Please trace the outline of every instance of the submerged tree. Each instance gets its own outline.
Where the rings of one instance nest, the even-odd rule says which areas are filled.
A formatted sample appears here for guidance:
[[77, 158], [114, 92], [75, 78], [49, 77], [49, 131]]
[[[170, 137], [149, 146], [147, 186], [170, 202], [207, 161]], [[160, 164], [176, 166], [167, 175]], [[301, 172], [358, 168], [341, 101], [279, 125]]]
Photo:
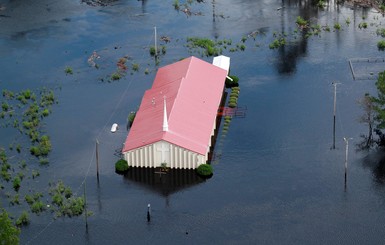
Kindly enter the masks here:
[[20, 229], [19, 229], [13, 225], [11, 220], [8, 215], [8, 214], [4, 209], [0, 209], [0, 244], [19, 244], [19, 239]]
[[363, 123], [368, 125], [368, 134], [366, 135], [361, 135], [362, 141], [357, 144], [358, 148], [361, 150], [366, 150], [372, 147], [375, 142], [374, 143], [373, 134], [373, 129], [375, 117], [375, 113], [373, 99], [368, 93], [366, 93], [363, 98], [362, 98], [358, 101], [359, 105], [363, 108], [364, 112], [364, 113], [359, 119], [359, 123]]
[[378, 79], [376, 83], [377, 90], [378, 92], [378, 96], [376, 97], [370, 97], [371, 105], [374, 112], [375, 113], [374, 118], [375, 123], [376, 123], [374, 131], [378, 136], [379, 138], [377, 142], [379, 146], [385, 146], [385, 133], [384, 135], [383, 131], [385, 128], [385, 71], [379, 73]]

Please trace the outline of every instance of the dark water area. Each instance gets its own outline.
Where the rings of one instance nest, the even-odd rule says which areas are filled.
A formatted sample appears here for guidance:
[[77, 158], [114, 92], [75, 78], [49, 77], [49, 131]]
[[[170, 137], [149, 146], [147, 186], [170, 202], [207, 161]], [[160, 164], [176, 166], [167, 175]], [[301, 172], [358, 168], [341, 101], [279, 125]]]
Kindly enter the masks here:
[[[377, 50], [377, 28], [384, 28], [384, 17], [374, 10], [355, 7], [347, 4], [337, 5], [332, 0], [324, 10], [313, 7], [309, 1], [259, 1], [237, 0], [194, 2], [190, 5], [191, 15], [175, 10], [171, 1], [106, 1], [106, 6], [94, 6], [96, 2], [39, 0], [35, 1], [0, 1], [0, 89], [19, 91], [28, 88], [35, 90], [45, 86], [54, 90], [59, 102], [52, 107], [53, 113], [44, 120], [44, 129], [50, 136], [53, 146], [49, 166], [42, 167], [26, 151], [24, 155], [33, 169], [39, 169], [41, 176], [19, 191], [23, 194], [31, 188], [45, 191], [50, 181], [63, 180], [78, 195], [83, 195], [83, 184], [86, 180], [88, 209], [93, 212], [86, 229], [84, 217], [54, 219], [50, 211], [40, 215], [30, 214], [31, 224], [21, 229], [21, 244], [293, 244], [382, 244], [385, 236], [385, 170], [382, 152], [356, 151], [361, 135], [367, 133], [367, 127], [358, 121], [363, 112], [357, 102], [366, 92], [376, 95], [375, 80], [354, 80], [348, 61], [353, 58], [383, 57], [384, 53]], [[246, 109], [246, 118], [233, 118], [228, 132], [218, 131], [213, 162], [214, 176], [204, 181], [189, 171], [175, 171], [163, 178], [150, 170], [136, 169], [123, 176], [115, 173], [114, 164], [127, 134], [125, 129], [128, 114], [139, 106], [143, 92], [151, 86], [157, 68], [192, 55], [211, 62], [213, 57], [203, 57], [185, 46], [187, 37], [205, 37], [218, 40], [231, 39], [233, 48], [251, 33], [259, 33], [244, 42], [245, 51], [230, 52], [230, 46], [222, 52], [231, 58], [231, 73], [239, 77], [241, 90], [238, 104]], [[331, 30], [306, 38], [297, 28], [295, 22], [298, 15]], [[168, 50], [161, 58], [157, 67], [148, 47], [154, 43], [154, 25], [159, 36], [170, 36], [170, 43], [157, 41]], [[14, 129], [0, 127], [0, 145], [6, 149], [14, 139], [29, 142]], [[128, 57], [129, 72], [119, 81], [109, 81], [110, 75], [117, 70], [116, 62], [123, 57]], [[337, 81], [336, 148], [332, 151], [333, 101], [333, 81]], [[29, 205], [9, 206], [4, 192], [0, 191], [1, 204], [16, 216]], [[349, 164], [346, 190], [344, 184], [345, 143], [343, 137], [353, 138], [349, 143]], [[279, 34], [286, 35], [287, 45], [278, 49], [270, 49], [269, 45]], [[95, 141], [99, 141], [99, 160], [100, 182], [96, 180]], [[98, 56], [98, 70], [87, 62], [95, 50]], [[147, 203], [152, 205], [151, 223], [146, 220]], [[110, 128], [115, 121], [121, 128], [112, 135]], [[133, 62], [141, 65], [138, 73], [131, 70]], [[357, 27], [363, 20], [369, 24], [365, 30]], [[64, 74], [65, 67], [73, 68], [74, 75]], [[341, 23], [341, 31], [333, 28], [336, 22]], [[371, 68], [363, 65], [363, 72]], [[48, 193], [44, 198], [50, 202]]]

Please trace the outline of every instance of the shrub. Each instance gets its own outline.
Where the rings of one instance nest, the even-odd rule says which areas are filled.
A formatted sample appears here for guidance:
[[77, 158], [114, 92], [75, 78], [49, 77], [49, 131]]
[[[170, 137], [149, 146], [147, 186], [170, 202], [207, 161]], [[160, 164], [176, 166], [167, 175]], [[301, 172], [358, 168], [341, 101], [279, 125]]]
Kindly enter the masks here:
[[128, 116], [129, 127], [131, 127], [135, 118], [136, 114], [136, 112], [132, 111]]
[[39, 176], [40, 176], [40, 173], [36, 170], [32, 170], [32, 178], [34, 179]]
[[16, 194], [12, 199], [10, 202], [11, 205], [15, 205], [15, 204], [19, 205], [20, 203], [19, 198], [19, 194]]
[[174, 5], [175, 10], [179, 10], [180, 7], [179, 0], [174, 0], [173, 7]]
[[270, 45], [269, 43], [269, 48], [272, 49], [276, 49], [280, 47], [285, 45], [286, 43], [286, 42], [285, 38], [279, 38], [275, 39]]
[[232, 81], [228, 78], [226, 78], [225, 84], [226, 88], [238, 87], [239, 85], [239, 78], [237, 76], [229, 75], [229, 76], [232, 80]]
[[231, 108], [233, 108], [237, 107], [237, 103], [233, 102], [232, 102], [227, 105]]
[[366, 29], [368, 26], [369, 25], [365, 22], [360, 23], [358, 26], [360, 29], [362, 28]]
[[21, 185], [21, 180], [17, 175], [13, 180], [13, 187], [15, 191], [18, 191]]
[[115, 81], [121, 79], [122, 77], [122, 75], [120, 73], [116, 72], [111, 75], [111, 80]]
[[339, 23], [335, 23], [334, 26], [335, 31], [336, 30], [340, 30], [341, 29], [341, 25]]
[[76, 198], [71, 198], [67, 204], [62, 206], [61, 209], [62, 213], [70, 217], [74, 216], [78, 216], [82, 214], [85, 207], [85, 203], [84, 198], [80, 197]]
[[201, 164], [197, 169], [197, 174], [203, 177], [211, 177], [213, 174], [213, 169], [211, 165], [207, 164]]
[[73, 73], [73, 69], [70, 67], [66, 67], [65, 69], [65, 73], [68, 74], [72, 75]]
[[42, 115], [43, 117], [47, 117], [48, 116], [50, 112], [49, 109], [45, 108], [47, 109], [45, 109], [42, 111]]
[[34, 201], [34, 199], [32, 195], [27, 195], [29, 194], [25, 195], [25, 200], [30, 206]]
[[378, 49], [382, 51], [385, 50], [385, 40], [382, 40], [378, 42], [377, 45]]
[[59, 193], [55, 193], [52, 197], [52, 203], [58, 205], [58, 206], [62, 205], [63, 201], [63, 198], [61, 194]]
[[9, 110], [9, 106], [8, 103], [4, 102], [2, 104], [2, 110], [4, 111], [8, 111]]
[[296, 20], [296, 24], [302, 28], [306, 27], [308, 24], [309, 23], [300, 16], [298, 16]]
[[151, 46], [149, 50], [151, 56], [155, 56], [156, 54], [156, 50], [155, 46]]
[[36, 146], [32, 146], [30, 149], [30, 153], [35, 156], [40, 156], [41, 154], [40, 149]]
[[16, 221], [16, 225], [20, 227], [20, 226], [27, 225], [28, 225], [30, 221], [29, 220], [29, 216], [27, 212], [25, 211], [22, 212], [22, 213]]
[[39, 160], [40, 165], [45, 165], [49, 164], [49, 159], [44, 157], [40, 157]]
[[38, 214], [39, 213], [43, 211], [44, 209], [44, 205], [42, 201], [38, 200], [34, 202], [31, 206], [31, 211]]
[[376, 30], [376, 34], [379, 36], [385, 37], [385, 28], [380, 28]]
[[115, 169], [117, 173], [123, 173], [127, 171], [128, 171], [129, 167], [127, 161], [123, 159], [119, 159], [115, 164]]
[[133, 66], [132, 67], [133, 71], [138, 71], [139, 69], [139, 64], [135, 63], [131, 65]]

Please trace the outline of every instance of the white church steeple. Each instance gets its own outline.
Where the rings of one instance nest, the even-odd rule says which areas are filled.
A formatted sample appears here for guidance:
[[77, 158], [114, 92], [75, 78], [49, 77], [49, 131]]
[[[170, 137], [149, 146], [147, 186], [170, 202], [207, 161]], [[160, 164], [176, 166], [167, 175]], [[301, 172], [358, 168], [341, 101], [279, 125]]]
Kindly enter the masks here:
[[163, 115], [164, 113], [163, 118], [163, 130], [164, 132], [168, 131], [168, 123], [167, 116], [166, 101], [166, 96], [164, 96], [164, 111]]

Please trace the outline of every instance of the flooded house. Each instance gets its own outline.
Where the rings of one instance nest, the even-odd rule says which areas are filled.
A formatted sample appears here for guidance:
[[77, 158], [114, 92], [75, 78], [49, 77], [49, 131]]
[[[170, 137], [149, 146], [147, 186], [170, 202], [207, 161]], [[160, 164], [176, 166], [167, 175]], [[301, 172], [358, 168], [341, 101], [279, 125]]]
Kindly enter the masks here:
[[207, 161], [216, 125], [217, 112], [221, 101], [230, 64], [230, 58], [225, 56], [215, 57], [212, 64], [192, 56], [169, 65], [159, 68], [151, 88], [145, 92], [138, 110], [135, 119], [124, 144], [122, 151], [124, 158], [131, 167], [148, 167], [153, 168], [163, 166], [178, 169], [194, 169]]

